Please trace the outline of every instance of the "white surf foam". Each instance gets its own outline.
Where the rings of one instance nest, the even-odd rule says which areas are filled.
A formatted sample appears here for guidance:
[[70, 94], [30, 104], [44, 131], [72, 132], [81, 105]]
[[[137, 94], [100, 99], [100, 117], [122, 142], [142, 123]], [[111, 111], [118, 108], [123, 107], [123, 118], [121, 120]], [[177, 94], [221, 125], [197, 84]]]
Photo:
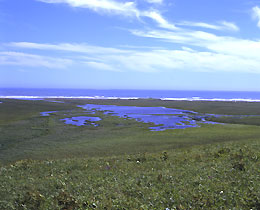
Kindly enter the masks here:
[[129, 100], [140, 99], [137, 97], [114, 97], [96, 96], [0, 96], [0, 98], [7, 99], [32, 99], [30, 100], [37, 99], [35, 100], [40, 99], [118, 99]]
[[260, 99], [249, 99], [237, 98], [227, 99], [221, 98], [205, 99], [197, 97], [193, 97], [195, 98], [161, 98], [161, 100], [167, 101], [165, 100], [172, 101], [214, 101], [231, 102], [260, 102]]
[[[129, 100], [133, 100], [142, 99], [138, 97], [115, 97], [95, 96], [0, 96], [0, 98], [5, 99], [15, 99], [34, 100], [54, 99], [116, 99]], [[207, 98], [193, 97], [191, 98], [160, 98], [160, 100], [167, 101], [213, 101], [232, 102], [260, 102], [260, 99], [254, 99], [234, 98], [229, 99], [219, 98]]]

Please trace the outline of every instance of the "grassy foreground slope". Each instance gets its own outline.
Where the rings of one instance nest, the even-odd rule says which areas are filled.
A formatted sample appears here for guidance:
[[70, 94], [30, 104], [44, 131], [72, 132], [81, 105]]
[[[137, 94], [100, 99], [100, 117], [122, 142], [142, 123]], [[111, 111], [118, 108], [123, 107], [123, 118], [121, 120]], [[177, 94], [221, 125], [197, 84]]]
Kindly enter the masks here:
[[[85, 101], [68, 100], [64, 103], [54, 103], [39, 101], [1, 100], [0, 109], [0, 159], [1, 163], [0, 172], [0, 209], [150, 209], [260, 209], [260, 130], [254, 121], [248, 119], [240, 121], [229, 119], [230, 123], [234, 122], [237, 124], [213, 125], [203, 125], [199, 128], [193, 128], [181, 130], [168, 130], [161, 132], [152, 132], [148, 130], [149, 125], [131, 120], [126, 120], [105, 115], [101, 111], [95, 114], [103, 119], [98, 127], [65, 125], [60, 119], [70, 116], [90, 116], [82, 110], [76, 107], [77, 104], [94, 103], [120, 103], [120, 105], [128, 105], [161, 106], [160, 102], [151, 103], [152, 100], [124, 101]], [[221, 103], [216, 104], [206, 103], [201, 104], [203, 110], [195, 102], [193, 111], [207, 110], [214, 114], [214, 108], [221, 114], [229, 114], [233, 111], [237, 114], [257, 114], [260, 104], [256, 103], [234, 103], [234, 109], [230, 111], [231, 104]], [[40, 116], [38, 112], [45, 111], [58, 111], [47, 117]], [[168, 102], [165, 106], [172, 107], [181, 106], [180, 102]], [[186, 109], [193, 104], [184, 102], [181, 108]]]
[[251, 209], [258, 210], [260, 206], [260, 164], [259, 141], [242, 142], [197, 146], [187, 149], [178, 149], [173, 151], [156, 153], [130, 155], [101, 158], [70, 159], [41, 161], [31, 160], [22, 160], [8, 166], [1, 166], [0, 187], [0, 209], [58, 209], [156, 209]]

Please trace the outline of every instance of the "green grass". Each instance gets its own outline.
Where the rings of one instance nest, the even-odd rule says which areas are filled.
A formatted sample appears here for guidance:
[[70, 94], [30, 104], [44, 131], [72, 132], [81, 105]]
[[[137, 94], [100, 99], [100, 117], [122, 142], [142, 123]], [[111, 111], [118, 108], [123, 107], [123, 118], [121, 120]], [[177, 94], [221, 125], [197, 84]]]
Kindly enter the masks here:
[[15, 121], [22, 120], [26, 118], [36, 116], [34, 115], [39, 115], [39, 112], [48, 111], [68, 110], [69, 109], [75, 108], [75, 106], [70, 104], [71, 103], [53, 103], [45, 101], [21, 100], [5, 99], [1, 99], [2, 103], [0, 105], [0, 125]]
[[[178, 130], [168, 130], [157, 132], [153, 132], [148, 129], [151, 125], [128, 119], [127, 120], [113, 116], [105, 115], [101, 112], [90, 115], [75, 105], [88, 103], [145, 106], [161, 106], [193, 110], [208, 113], [229, 114], [258, 114], [260, 103], [204, 102], [169, 102], [154, 100], [65, 100], [66, 103], [54, 103], [43, 101], [27, 101], [4, 99], [0, 107], [0, 209], [123, 209], [252, 209], [256, 210], [260, 209], [260, 133], [258, 117], [234, 118], [220, 118], [219, 121], [228, 123], [219, 125], [201, 124], [201, 127]], [[103, 120], [98, 122], [99, 127], [66, 125], [60, 120], [69, 116], [100, 116]], [[41, 111], [60, 111], [45, 117], [39, 115]]]
[[260, 208], [260, 179], [259, 174], [260, 158], [260, 146], [259, 141], [242, 142], [197, 146], [189, 148], [155, 153], [144, 153], [133, 155], [115, 156], [103, 158], [84, 158], [40, 161], [30, 160], [22, 160], [8, 166], [1, 166], [0, 185], [1, 189], [0, 194], [1, 198], [0, 209], [83, 209], [180, 209], [252, 209], [256, 210]]
[[260, 126], [260, 116], [252, 116], [244, 117], [240, 116], [242, 117], [230, 116], [223, 116], [225, 117], [216, 118], [212, 117], [210, 120], [217, 122], [226, 123], [230, 124], [230, 123], [234, 124], [251, 125], [255, 125]]

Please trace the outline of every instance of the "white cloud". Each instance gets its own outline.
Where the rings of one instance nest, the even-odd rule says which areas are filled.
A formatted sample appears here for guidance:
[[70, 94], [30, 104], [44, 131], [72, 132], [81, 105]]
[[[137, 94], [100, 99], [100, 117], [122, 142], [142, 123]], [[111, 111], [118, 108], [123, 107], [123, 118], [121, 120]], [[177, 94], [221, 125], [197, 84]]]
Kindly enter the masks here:
[[240, 30], [238, 26], [234, 23], [225, 21], [221, 21], [220, 24], [224, 25], [222, 26], [223, 30], [227, 29], [228, 30], [235, 31], [239, 31]]
[[116, 71], [120, 71], [119, 70], [110, 65], [100, 62], [92, 61], [87, 61], [83, 63], [85, 63], [85, 64], [95, 69], [100, 70]]
[[110, 0], [37, 0], [39, 1], [47, 3], [63, 3], [67, 4], [72, 7], [78, 7], [91, 9], [97, 12], [108, 12], [114, 14], [118, 14], [126, 16], [139, 16], [139, 11], [137, 10], [134, 2], [121, 2]]
[[205, 43], [205, 42], [214, 41], [218, 40], [220, 38], [215, 35], [210, 33], [209, 33], [201, 31], [183, 30], [173, 32], [169, 31], [159, 30], [150, 30], [146, 31], [136, 30], [132, 30], [131, 33], [137, 36], [153, 38], [159, 39], [170, 42], [177, 43], [200, 46], [204, 47]]
[[202, 22], [196, 22], [185, 21], [181, 22], [175, 25], [187, 26], [194, 27], [206, 28], [216, 30], [226, 30], [235, 31], [239, 31], [238, 25], [237, 27], [234, 23], [233, 23], [225, 21], [220, 21], [218, 25], [210, 24]]
[[188, 45], [196, 47], [204, 48], [205, 51], [208, 51], [222, 54], [234, 56], [238, 56], [242, 59], [246, 58], [251, 59], [258, 59], [260, 63], [260, 41], [254, 40], [256, 41], [224, 36], [218, 36], [214, 34], [201, 31], [197, 31], [185, 30], [173, 32], [157, 30], [151, 31], [132, 31], [133, 34], [138, 36], [154, 38], [163, 40], [168, 42], [177, 43]]
[[[159, 49], [138, 49], [128, 50], [112, 48], [107, 48], [96, 46], [91, 46], [92, 51], [84, 51], [83, 55], [79, 53], [75, 55], [75, 51], [71, 51], [72, 53], [70, 58], [77, 67], [88, 67], [85, 69], [93, 69], [109, 71], [126, 71], [149, 72], [163, 72], [180, 70], [191, 71], [200, 71], [219, 72], [219, 71], [260, 73], [260, 43], [246, 40], [239, 40], [232, 38], [226, 38], [214, 36], [210, 36], [210, 34], [193, 33], [196, 34], [185, 38], [193, 39], [192, 38], [204, 43], [205, 50], [200, 51], [184, 46], [181, 50]], [[38, 46], [38, 50], [45, 50], [59, 53], [61, 44], [56, 45], [31, 43], [31, 46]], [[33, 66], [37, 62], [37, 56], [30, 56], [25, 63], [15, 60], [18, 65], [30, 65], [29, 62], [33, 62]], [[23, 48], [22, 45], [12, 43], [13, 47], [17, 48], [18, 46]], [[74, 46], [71, 44], [62, 44], [62, 46]], [[99, 53], [100, 49], [104, 50], [107, 53]], [[25, 49], [28, 49], [29, 44], [27, 44]], [[189, 42], [194, 44], [195, 40], [191, 41]], [[76, 44], [80, 50], [80, 44]], [[63, 48], [66, 52], [68, 49]], [[87, 45], [84, 43], [83, 47]]]
[[241, 57], [234, 55], [229, 55], [218, 53], [193, 51], [187, 50], [152, 50], [154, 51], [138, 52], [133, 53], [130, 55], [126, 56], [115, 56], [115, 55], [104, 57], [104, 62], [115, 63], [119, 64], [122, 68], [133, 71], [152, 72], [163, 72], [180, 70], [191, 71], [199, 71], [220, 72], [218, 71], [227, 72], [243, 72], [260, 73], [260, 61], [256, 59], [251, 58], [247, 58], [241, 59]]
[[163, 28], [168, 29], [175, 30], [178, 28], [175, 25], [170, 23], [164, 18], [162, 16], [159, 12], [155, 11], [144, 11], [146, 12], [141, 12], [142, 16], [145, 16], [150, 18], [157, 22], [160, 27]]
[[55, 58], [46, 56], [43, 56], [31, 54], [16, 52], [0, 52], [0, 65], [10, 65], [23, 66], [36, 67], [55, 68], [55, 69], [60, 68], [65, 68], [70, 65], [72, 64], [72, 60], [59, 58]]
[[[147, 17], [155, 21], [160, 27], [170, 29], [177, 29], [174, 25], [169, 23], [158, 11], [150, 11], [146, 10], [142, 11], [137, 8], [135, 3], [130, 1], [128, 2], [122, 2], [110, 0], [36, 0], [46, 3], [63, 3], [67, 4], [72, 7], [88, 8], [97, 12], [104, 12], [106, 13], [138, 18], [143, 17]], [[149, 0], [154, 3], [158, 3], [163, 2], [160, 0]]]
[[[175, 30], [180, 29], [176, 25], [184, 26], [197, 27], [212, 29], [217, 30], [224, 30], [237, 31], [240, 29], [235, 24], [230, 22], [224, 21], [219, 22], [219, 24], [215, 25], [202, 22], [195, 22], [185, 21], [175, 24], [171, 23], [164, 18], [159, 11], [156, 11], [152, 9], [146, 10], [139, 10], [135, 2], [131, 1], [122, 2], [118, 1], [110, 0], [36, 0], [46, 3], [62, 3], [67, 4], [72, 7], [88, 8], [94, 11], [99, 12], [108, 13], [112, 15], [118, 15], [138, 18], [143, 17], [148, 17], [154, 21], [162, 28], [171, 30]], [[163, 3], [163, 0], [144, 0], [150, 3], [160, 4]]]
[[177, 24], [178, 25], [185, 26], [198, 27], [207, 28], [217, 30], [219, 30], [219, 26], [214, 25], [206, 23], [200, 22], [196, 22], [184, 21]]
[[163, 0], [146, 0], [148, 3], [161, 4], [163, 3]]
[[[150, 18], [157, 23], [159, 27], [166, 29], [173, 30], [181, 30], [176, 25], [192, 27], [198, 27], [211, 29], [218, 30], [222, 30], [239, 31], [239, 27], [235, 23], [224, 21], [220, 21], [219, 24], [212, 24], [201, 22], [195, 22], [185, 21], [175, 24], [170, 22], [162, 16], [160, 12], [153, 9], [152, 7], [147, 10], [141, 10], [137, 8], [136, 1], [124, 1], [124, 2], [112, 0], [36, 0], [46, 3], [50, 3], [54, 4], [63, 3], [68, 5], [74, 7], [86, 8], [94, 11], [99, 12], [107, 13], [113, 15], [119, 15], [123, 16], [134, 17], [138, 19], [142, 17]], [[163, 0], [144, 0], [150, 3], [156, 3], [158, 4], [163, 3]], [[257, 6], [254, 10], [260, 9]]]
[[82, 53], [95, 53], [99, 54], [116, 53], [124, 53], [127, 51], [115, 48], [110, 48], [94, 46], [83, 43], [79, 44], [67, 43], [54, 44], [42, 43], [20, 42], [13, 42], [6, 44], [7, 45], [5, 46], [22, 48], [29, 49], [48, 50], [53, 50], [66, 51]]
[[256, 6], [252, 8], [252, 12], [253, 18], [257, 20], [258, 22], [257, 21], [257, 26], [260, 27], [260, 8], [257, 6]]

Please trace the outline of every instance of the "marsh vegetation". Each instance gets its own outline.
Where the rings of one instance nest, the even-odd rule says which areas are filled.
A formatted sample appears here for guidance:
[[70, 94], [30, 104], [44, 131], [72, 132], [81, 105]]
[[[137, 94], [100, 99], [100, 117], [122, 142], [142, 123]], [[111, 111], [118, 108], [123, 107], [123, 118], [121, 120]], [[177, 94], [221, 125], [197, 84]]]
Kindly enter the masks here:
[[[260, 209], [260, 179], [259, 175], [260, 161], [260, 130], [257, 116], [244, 118], [230, 117], [217, 118], [217, 121], [226, 124], [202, 124], [198, 127], [183, 129], [167, 130], [156, 132], [150, 131], [151, 123], [144, 123], [131, 119], [120, 118], [100, 111], [89, 113], [76, 105], [92, 104], [106, 104], [130, 106], [161, 106], [195, 111], [203, 114], [207, 113], [229, 115], [259, 115], [260, 103], [208, 102], [182, 102], [151, 100], [64, 100], [66, 103], [58, 103], [42, 101], [28, 101], [4, 99], [0, 105], [0, 159], [1, 163], [0, 174], [0, 209], [174, 209]], [[66, 124], [60, 119], [78, 117], [98, 117], [103, 120], [98, 121], [99, 126], [79, 126]], [[41, 116], [41, 112], [55, 111], [46, 116]]]

